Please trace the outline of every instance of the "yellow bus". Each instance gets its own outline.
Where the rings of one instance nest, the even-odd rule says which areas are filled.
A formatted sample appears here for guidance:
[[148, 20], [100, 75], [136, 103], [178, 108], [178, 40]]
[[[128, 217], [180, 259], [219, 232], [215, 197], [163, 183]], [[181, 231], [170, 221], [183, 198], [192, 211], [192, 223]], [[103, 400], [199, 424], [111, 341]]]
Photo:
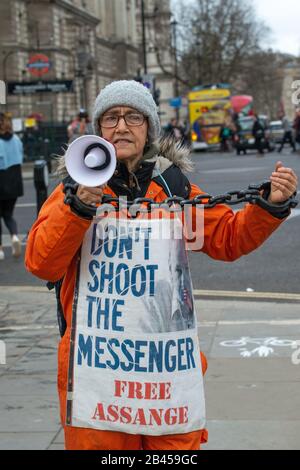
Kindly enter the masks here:
[[202, 87], [197, 87], [188, 93], [188, 102], [191, 144], [194, 150], [203, 149], [219, 145], [220, 141], [220, 131], [227, 118], [231, 121], [231, 95], [230, 86], [226, 84], [215, 85]]

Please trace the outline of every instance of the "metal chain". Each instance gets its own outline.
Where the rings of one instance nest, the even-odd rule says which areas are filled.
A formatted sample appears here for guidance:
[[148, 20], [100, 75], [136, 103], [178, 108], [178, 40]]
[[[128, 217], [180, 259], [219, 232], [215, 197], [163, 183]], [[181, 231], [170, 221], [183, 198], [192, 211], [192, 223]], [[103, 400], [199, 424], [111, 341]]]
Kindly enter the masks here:
[[[181, 197], [170, 197], [161, 202], [154, 201], [153, 199], [141, 197], [130, 201], [125, 198], [119, 197], [114, 197], [104, 194], [102, 201], [102, 205], [113, 205], [116, 211], [127, 208], [134, 212], [150, 212], [155, 208], [178, 205], [177, 206], [180, 211], [187, 205], [196, 206], [200, 205], [206, 209], [214, 208], [217, 204], [225, 204], [231, 206], [244, 203], [256, 204], [273, 214], [281, 214], [288, 210], [297, 206], [299, 202], [295, 199], [296, 193], [283, 203], [277, 204], [273, 204], [264, 199], [261, 192], [270, 191], [270, 181], [265, 181], [257, 185], [249, 185], [248, 190], [242, 190], [230, 191], [221, 195], [213, 196], [209, 194], [204, 194], [198, 195], [192, 199], [185, 199]], [[72, 206], [72, 199], [77, 198], [76, 204], [86, 210], [88, 206], [90, 215], [96, 215], [97, 208], [83, 204], [74, 193], [74, 188], [69, 188], [73, 185], [66, 185], [65, 190], [66, 195], [65, 202]]]
[[[186, 199], [179, 197], [170, 197], [159, 203], [149, 198], [138, 198], [132, 201], [129, 201], [125, 199], [112, 197], [108, 195], [104, 195], [102, 199], [102, 203], [115, 203], [124, 207], [128, 207], [135, 205], [146, 204], [150, 211], [152, 206], [159, 207], [166, 204], [170, 206], [174, 204], [178, 204], [182, 207], [186, 205], [200, 205], [206, 208], [212, 208], [219, 204], [235, 205], [246, 202], [254, 204], [258, 201], [262, 202], [267, 207], [271, 209], [275, 207], [279, 207], [281, 212], [285, 204], [275, 205], [262, 198], [261, 191], [269, 190], [271, 182], [267, 181], [257, 185], [249, 185], [248, 190], [242, 190], [230, 191], [221, 195], [213, 196], [209, 194], [204, 194], [198, 195], [192, 199]], [[294, 208], [298, 205], [298, 201], [295, 198], [296, 192], [293, 197], [288, 199], [286, 203], [289, 208]]]

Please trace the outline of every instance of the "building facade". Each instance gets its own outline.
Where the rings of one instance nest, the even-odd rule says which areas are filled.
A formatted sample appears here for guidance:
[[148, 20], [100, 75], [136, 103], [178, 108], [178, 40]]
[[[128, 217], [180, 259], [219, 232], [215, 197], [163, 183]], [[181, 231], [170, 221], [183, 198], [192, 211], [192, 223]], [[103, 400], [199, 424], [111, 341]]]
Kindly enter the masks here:
[[[175, 117], [175, 112], [170, 105], [170, 101], [175, 95], [175, 85], [173, 76], [174, 68], [174, 59], [172, 56], [171, 16], [170, 0], [144, 0], [145, 34], [145, 45], [147, 74], [155, 78], [155, 87], [160, 90], [160, 115], [163, 126], [173, 117]], [[144, 74], [143, 40], [142, 23], [141, 0], [136, 0], [137, 20], [137, 31], [139, 47], [139, 53], [140, 73]]]
[[0, 77], [7, 85], [7, 101], [6, 108], [16, 117], [24, 118], [32, 114], [41, 115], [45, 121], [67, 122], [77, 114], [80, 108], [86, 108], [90, 113], [94, 101], [100, 89], [112, 80], [123, 78], [133, 78], [138, 68], [138, 49], [136, 29], [136, 0], [8, 0], [0, 3]]

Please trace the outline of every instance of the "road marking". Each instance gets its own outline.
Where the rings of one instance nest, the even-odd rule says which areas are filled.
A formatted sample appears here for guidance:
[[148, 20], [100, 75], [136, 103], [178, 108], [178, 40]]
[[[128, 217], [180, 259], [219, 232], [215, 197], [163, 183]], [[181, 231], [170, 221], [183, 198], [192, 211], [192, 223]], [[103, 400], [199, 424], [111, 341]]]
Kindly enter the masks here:
[[[204, 327], [227, 326], [250, 325], [258, 325], [265, 324], [271, 326], [296, 326], [300, 325], [300, 320], [297, 319], [293, 320], [273, 320], [267, 321], [260, 320], [238, 321], [205, 321], [197, 322], [197, 326], [202, 328]], [[31, 330], [54, 329], [58, 328], [56, 324], [54, 325], [31, 325], [9, 326], [1, 327], [0, 331], [16, 331]]]
[[212, 290], [199, 290], [195, 289], [193, 292], [196, 297], [223, 297], [255, 299], [259, 299], [280, 300], [291, 300], [300, 301], [300, 294], [291, 293], [265, 292], [254, 292], [234, 291]]
[[209, 170], [201, 170], [201, 174], [207, 174], [222, 173], [220, 174], [229, 173], [239, 173], [253, 171], [259, 171], [257, 170], [263, 171], [268, 170], [269, 172], [270, 168], [268, 167], [253, 167], [237, 168], [233, 167], [235, 168], [229, 168]]
[[30, 325], [32, 326], [18, 326], [8, 327], [10, 326], [0, 328], [0, 331], [19, 331], [28, 330], [32, 331], [35, 330], [52, 329], [56, 329], [59, 327], [56, 325], [46, 325], [36, 326]]
[[41, 286], [31, 286], [27, 285], [15, 286], [8, 286], [2, 285], [4, 286], [0, 286], [0, 291], [2, 290], [6, 292], [10, 291], [13, 292], [38, 292], [43, 293], [41, 292], [48, 293], [54, 293], [54, 289], [50, 291], [48, 289], [46, 286], [47, 285]]
[[[294, 301], [300, 301], [300, 294], [290, 293], [266, 292], [253, 292], [235, 291], [213, 290], [204, 290], [194, 289], [193, 292], [197, 300], [206, 297], [218, 298], [219, 297], [224, 297], [240, 299], [263, 299], [273, 301], [279, 300]], [[15, 286], [11, 286], [0, 286], [0, 290], [15, 292], [42, 292], [46, 293], [49, 292], [53, 293], [55, 290], [49, 291], [46, 286], [33, 286], [27, 285]]]
[[[274, 320], [266, 321], [260, 320], [238, 321], [205, 321], [197, 322], [197, 326], [202, 328], [203, 327], [227, 326], [248, 325], [258, 325], [264, 324], [272, 326], [296, 326], [300, 325], [300, 320], [297, 319], [293, 320]], [[11, 326], [0, 327], [0, 331], [16, 331], [31, 330], [54, 329], [58, 328], [56, 324], [54, 325], [29, 325]]]
[[16, 206], [14, 207], [19, 208], [34, 207], [36, 207], [36, 203], [19, 203], [21, 204], [16, 204]]
[[300, 326], [300, 319], [274, 320], [250, 320], [231, 320], [217, 321], [219, 320], [213, 321], [201, 321], [197, 322], [197, 327], [205, 327], [226, 326], [250, 325], [258, 325], [281, 326]]
[[[241, 337], [240, 339], [234, 340], [226, 340], [221, 342], [219, 346], [227, 347], [231, 347], [238, 348], [242, 357], [247, 358], [257, 356], [261, 358], [270, 356], [274, 354], [275, 355], [274, 347], [286, 347], [296, 349], [299, 344], [298, 340], [285, 339], [281, 339], [277, 337], [258, 338], [246, 337]], [[256, 347], [252, 348], [254, 344]], [[248, 349], [245, 347], [248, 346]]]

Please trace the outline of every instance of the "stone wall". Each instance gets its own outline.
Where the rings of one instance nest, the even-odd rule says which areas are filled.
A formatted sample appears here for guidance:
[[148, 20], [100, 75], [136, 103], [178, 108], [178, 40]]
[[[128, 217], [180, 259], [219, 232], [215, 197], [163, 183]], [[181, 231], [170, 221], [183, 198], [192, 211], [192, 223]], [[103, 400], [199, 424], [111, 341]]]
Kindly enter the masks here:
[[42, 76], [40, 80], [73, 80], [73, 93], [40, 93], [36, 95], [9, 95], [6, 108], [10, 110], [14, 116], [24, 118], [33, 112], [42, 113], [45, 120], [68, 121], [76, 114], [81, 107], [86, 107], [91, 112], [95, 98], [102, 87], [113, 80], [121, 78], [131, 78], [136, 75], [138, 51], [134, 44], [136, 39], [135, 8], [135, 0], [127, 0], [120, 6], [120, 0], [32, 0], [28, 2], [24, 0], [8, 0], [0, 3], [0, 79], [5, 78], [7, 82], [27, 82], [36, 81], [40, 79], [32, 75], [27, 67], [30, 57], [38, 52], [47, 55], [52, 63], [48, 73]]

